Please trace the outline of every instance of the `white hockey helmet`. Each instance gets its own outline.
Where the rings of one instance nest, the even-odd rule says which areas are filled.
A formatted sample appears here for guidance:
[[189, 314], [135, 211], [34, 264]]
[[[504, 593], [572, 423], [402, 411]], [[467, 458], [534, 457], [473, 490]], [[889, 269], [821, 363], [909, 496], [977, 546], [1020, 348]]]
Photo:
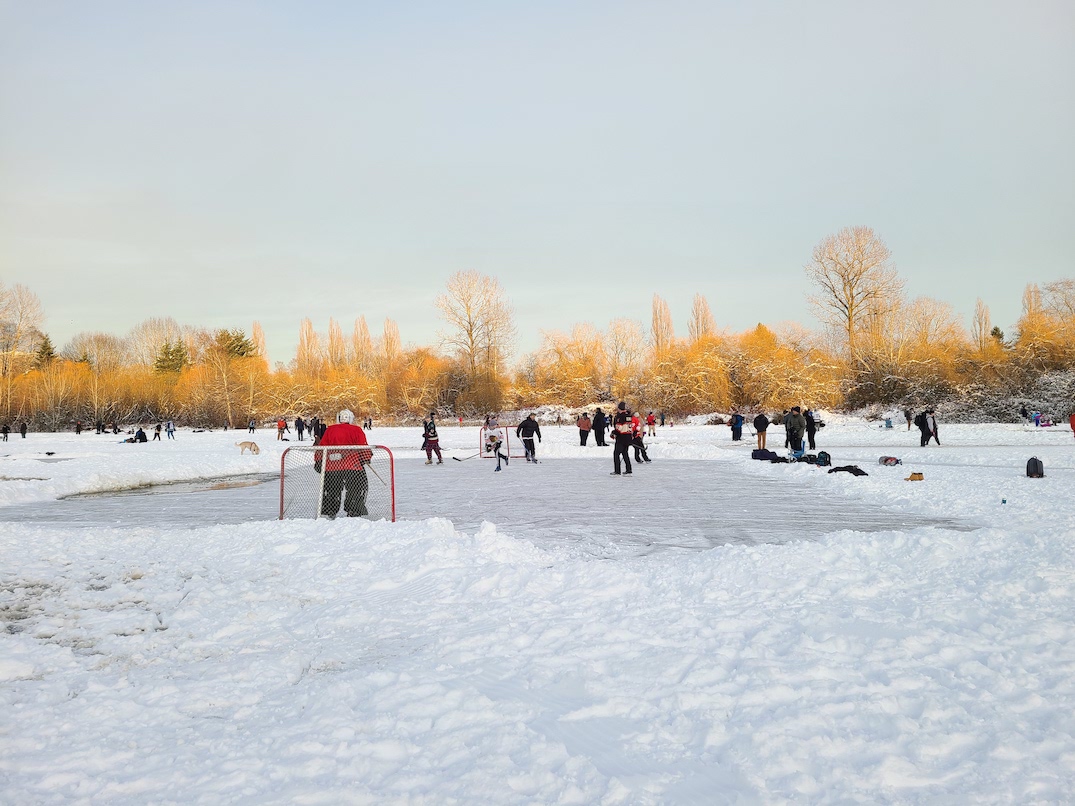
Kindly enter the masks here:
[[337, 423], [342, 423], [353, 424], [354, 420], [354, 415], [352, 411], [348, 409], [343, 409], [337, 415]]

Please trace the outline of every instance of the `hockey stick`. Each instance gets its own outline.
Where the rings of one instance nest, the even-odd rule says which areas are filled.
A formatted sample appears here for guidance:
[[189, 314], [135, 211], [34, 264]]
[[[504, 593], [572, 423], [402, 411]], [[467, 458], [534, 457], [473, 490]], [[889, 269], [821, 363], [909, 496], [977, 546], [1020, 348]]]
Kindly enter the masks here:
[[480, 455], [480, 452], [462, 459], [454, 456], [452, 458], [453, 460], [462, 462], [476, 457]]
[[384, 486], [387, 488], [388, 486], [380, 475], [373, 467], [372, 464], [365, 465], [369, 470], [373, 472], [374, 474], [382, 484]]

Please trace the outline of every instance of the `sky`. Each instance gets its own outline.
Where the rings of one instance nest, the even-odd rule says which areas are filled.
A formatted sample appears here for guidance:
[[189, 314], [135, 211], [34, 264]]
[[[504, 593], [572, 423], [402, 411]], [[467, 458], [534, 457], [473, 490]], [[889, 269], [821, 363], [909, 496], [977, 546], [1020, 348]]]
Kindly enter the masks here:
[[383, 3], [343, 2], [29, 3], [0, 0], [0, 282], [27, 285], [43, 302], [46, 330], [59, 347], [80, 331], [125, 332], [147, 318], [165, 316], [199, 327], [264, 327], [270, 359], [291, 360], [303, 317], [324, 333], [331, 316], [348, 332], [360, 314], [377, 335], [386, 317], [397, 321], [404, 344], [435, 344], [444, 325], [433, 303], [452, 273], [471, 269], [497, 278], [516, 311], [518, 354], [538, 348], [542, 332], [625, 317], [649, 323], [654, 293], [669, 302], [677, 332], [684, 336], [694, 294], [705, 294], [718, 326], [733, 331], [791, 320], [815, 327], [804, 268], [817, 242], [847, 226], [868, 225], [886, 242], [909, 295], [946, 300], [968, 321], [979, 296], [1005, 331], [1018, 319], [1023, 286], [1075, 276], [1075, 3], [945, 2]]

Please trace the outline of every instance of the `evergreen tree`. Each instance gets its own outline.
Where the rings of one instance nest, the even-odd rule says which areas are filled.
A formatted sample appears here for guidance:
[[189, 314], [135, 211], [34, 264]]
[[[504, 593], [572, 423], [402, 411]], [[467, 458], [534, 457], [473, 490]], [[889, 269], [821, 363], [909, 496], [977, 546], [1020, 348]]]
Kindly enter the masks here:
[[159, 373], [179, 373], [189, 363], [186, 349], [181, 339], [174, 342], [167, 341], [163, 344], [154, 363], [154, 370]]
[[56, 353], [50, 338], [47, 334], [43, 334], [39, 342], [35, 351], [33, 366], [38, 369], [48, 366], [56, 357]]

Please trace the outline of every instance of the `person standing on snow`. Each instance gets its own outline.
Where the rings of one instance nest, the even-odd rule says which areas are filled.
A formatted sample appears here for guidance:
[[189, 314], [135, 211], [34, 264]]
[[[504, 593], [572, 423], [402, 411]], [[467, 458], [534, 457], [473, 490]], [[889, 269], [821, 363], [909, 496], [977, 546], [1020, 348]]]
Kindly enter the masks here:
[[540, 428], [534, 413], [530, 413], [517, 427], [516, 431], [517, 437], [521, 437], [523, 444], [527, 462], [537, 463], [534, 436], [540, 443], [541, 439]]
[[737, 410], [733, 410], [730, 421], [732, 441], [741, 441], [742, 435], [742, 430], [745, 418]]
[[656, 417], [651, 410], [647, 415], [645, 422], [646, 422], [647, 432], [647, 436], [656, 436]]
[[423, 446], [427, 456], [426, 465], [433, 464], [432, 459], [433, 452], [435, 451], [437, 455], [437, 464], [443, 464], [443, 459], [439, 443], [439, 438], [434, 420], [434, 413], [430, 412], [429, 416], [423, 419], [424, 435], [424, 441]]
[[[367, 515], [366, 498], [368, 491], [368, 481], [364, 467], [372, 461], [372, 450], [319, 450], [314, 452], [314, 467], [316, 472], [324, 474], [320, 510], [321, 516], [332, 519], [338, 514], [342, 497], [344, 511], [348, 517], [359, 517]], [[364, 430], [354, 424], [354, 414], [347, 408], [337, 414], [337, 423], [326, 428], [319, 442], [320, 447], [368, 445]]]
[[169, 440], [175, 440], [175, 425], [173, 420], [168, 420], [165, 426], [166, 435]]
[[812, 410], [807, 409], [803, 415], [806, 424], [805, 428], [808, 439], [808, 446], [811, 451], [816, 450], [815, 441], [815, 436], [817, 428], [817, 423], [814, 417]]
[[592, 424], [592, 429], [595, 440], [595, 444], [602, 447], [607, 445], [605, 438], [605, 433], [608, 426], [608, 420], [602, 409], [598, 407], [595, 412]]
[[803, 451], [803, 444], [802, 440], [806, 429], [806, 421], [802, 414], [800, 406], [794, 406], [785, 418], [786, 424], [786, 442], [792, 452], [797, 454]]
[[765, 449], [766, 443], [766, 430], [770, 423], [768, 418], [764, 413], [760, 413], [753, 419], [753, 425], [755, 429], [757, 438], [757, 446], [759, 450]]
[[303, 441], [306, 424], [301, 416], [297, 416], [294, 422], [296, 433], [299, 441]]
[[583, 412], [577, 420], [576, 424], [579, 429], [580, 437], [580, 446], [586, 446], [589, 435], [592, 429], [592, 424], [588, 414], [589, 413]]
[[903, 412], [906, 420], [907, 426], [907, 431], [911, 430], [912, 425], [913, 421], [913, 413], [911, 408], [907, 408]]
[[632, 475], [632, 467], [628, 451], [632, 442], [632, 438], [630, 417], [627, 411], [625, 402], [621, 401], [617, 407], [617, 411], [613, 419], [613, 432], [615, 443], [613, 456], [614, 460], [614, 470], [612, 475], [621, 475], [621, 455], [624, 463], [624, 475]]
[[934, 410], [932, 408], [926, 411], [925, 422], [927, 432], [926, 441], [924, 444], [928, 445], [930, 439], [935, 440], [938, 445], [940, 445], [938, 432], [938, 428]]

